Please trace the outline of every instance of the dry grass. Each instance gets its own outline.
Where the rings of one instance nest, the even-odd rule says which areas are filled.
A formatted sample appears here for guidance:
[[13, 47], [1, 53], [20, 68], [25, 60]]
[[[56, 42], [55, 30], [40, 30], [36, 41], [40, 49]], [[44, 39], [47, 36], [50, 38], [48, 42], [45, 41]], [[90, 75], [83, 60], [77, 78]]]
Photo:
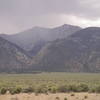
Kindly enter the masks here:
[[[64, 98], [67, 98], [67, 100], [100, 100], [100, 94], [96, 94], [90, 93], [92, 94], [88, 93], [74, 93], [73, 92], [74, 96], [71, 96], [72, 93], [67, 94], [69, 93], [63, 93], [51, 94], [47, 95], [43, 94], [35, 95], [34, 93], [30, 94], [27, 94], [23, 93], [25, 94], [21, 94], [11, 95], [10, 94], [4, 95], [0, 95], [0, 100], [57, 100], [58, 97], [59, 99], [60, 100], [64, 100]], [[88, 98], [85, 98], [86, 97]]]

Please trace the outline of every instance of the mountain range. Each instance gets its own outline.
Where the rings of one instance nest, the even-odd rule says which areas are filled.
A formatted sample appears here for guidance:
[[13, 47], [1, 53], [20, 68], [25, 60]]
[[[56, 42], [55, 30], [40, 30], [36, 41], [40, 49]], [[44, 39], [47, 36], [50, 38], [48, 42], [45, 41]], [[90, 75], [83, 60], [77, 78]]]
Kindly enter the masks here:
[[12, 35], [9, 35], [1, 34], [0, 43], [0, 71], [3, 72], [22, 72], [39, 71], [58, 72], [100, 72], [100, 28], [98, 27], [91, 27], [85, 28], [83, 29], [77, 26], [68, 25], [64, 24], [64, 25], [54, 28], [48, 29], [50, 28], [45, 28], [35, 27], [31, 29], [27, 30], [23, 32]]
[[34, 63], [38, 71], [38, 69], [46, 71], [57, 71], [74, 72], [100, 72], [100, 28], [96, 27], [92, 27], [84, 29], [83, 29], [68, 37], [69, 38], [54, 41], [45, 46], [38, 54], [35, 58], [34, 56]]
[[45, 44], [49, 41], [52, 41], [58, 39], [65, 38], [70, 35], [74, 33], [79, 30], [81, 30], [81, 28], [77, 26], [75, 26], [64, 24], [64, 25], [54, 28], [50, 28], [34, 27], [32, 28], [22, 32], [14, 34], [15, 35], [11, 35], [1, 34], [0, 36], [4, 38], [13, 43], [14, 43], [22, 48], [27, 51], [29, 51], [33, 53], [34, 53], [33, 50], [34, 52], [34, 47], [38, 46], [37, 45], [41, 47], [43, 47], [41, 46]]

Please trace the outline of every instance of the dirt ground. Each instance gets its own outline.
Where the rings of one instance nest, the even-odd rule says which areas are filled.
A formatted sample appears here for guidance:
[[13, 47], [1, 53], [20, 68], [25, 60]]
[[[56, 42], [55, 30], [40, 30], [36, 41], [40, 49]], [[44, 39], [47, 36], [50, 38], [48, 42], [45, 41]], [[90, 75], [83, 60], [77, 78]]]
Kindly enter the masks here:
[[19, 94], [13, 95], [8, 94], [4, 95], [0, 95], [0, 100], [100, 100], [100, 94], [86, 93], [64, 93], [50, 94], [47, 95], [43, 94], [35, 95], [34, 93], [30, 94], [24, 94], [26, 93], [21, 94], [23, 93]]

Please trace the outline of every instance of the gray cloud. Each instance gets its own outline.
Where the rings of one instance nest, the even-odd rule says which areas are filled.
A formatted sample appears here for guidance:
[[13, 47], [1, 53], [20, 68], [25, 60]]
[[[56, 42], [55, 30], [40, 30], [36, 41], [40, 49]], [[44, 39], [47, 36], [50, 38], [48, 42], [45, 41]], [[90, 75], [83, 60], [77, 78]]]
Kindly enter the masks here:
[[[89, 26], [91, 23], [91, 25], [95, 25], [99, 26], [100, 24], [100, 23], [95, 23], [100, 19], [100, 15], [99, 11], [100, 7], [100, 0], [0, 0], [0, 32], [14, 33], [15, 32], [21, 31], [25, 29], [30, 28], [34, 26], [44, 26], [51, 27], [62, 24], [66, 23], [78, 25], [85, 26], [85, 25]], [[78, 21], [74, 21], [78, 19], [79, 19], [81, 20], [77, 22]]]

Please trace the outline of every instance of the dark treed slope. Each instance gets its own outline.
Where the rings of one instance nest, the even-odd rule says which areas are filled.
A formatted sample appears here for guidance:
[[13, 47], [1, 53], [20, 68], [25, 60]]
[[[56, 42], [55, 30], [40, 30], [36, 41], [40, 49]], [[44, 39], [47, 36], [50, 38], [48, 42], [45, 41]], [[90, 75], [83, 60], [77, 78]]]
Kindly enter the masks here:
[[59, 39], [50, 43], [43, 48], [33, 60], [33, 67], [38, 70], [47, 71], [58, 71], [75, 72], [100, 72], [100, 28], [96, 27], [91, 27], [89, 28], [88, 28], [81, 30], [70, 36], [66, 39]]
[[11, 43], [8, 41], [0, 37], [0, 72], [24, 72], [30, 70], [29, 65], [30, 67], [31, 61], [30, 63], [31, 59], [30, 56], [23, 50], [19, 47], [12, 43]]

